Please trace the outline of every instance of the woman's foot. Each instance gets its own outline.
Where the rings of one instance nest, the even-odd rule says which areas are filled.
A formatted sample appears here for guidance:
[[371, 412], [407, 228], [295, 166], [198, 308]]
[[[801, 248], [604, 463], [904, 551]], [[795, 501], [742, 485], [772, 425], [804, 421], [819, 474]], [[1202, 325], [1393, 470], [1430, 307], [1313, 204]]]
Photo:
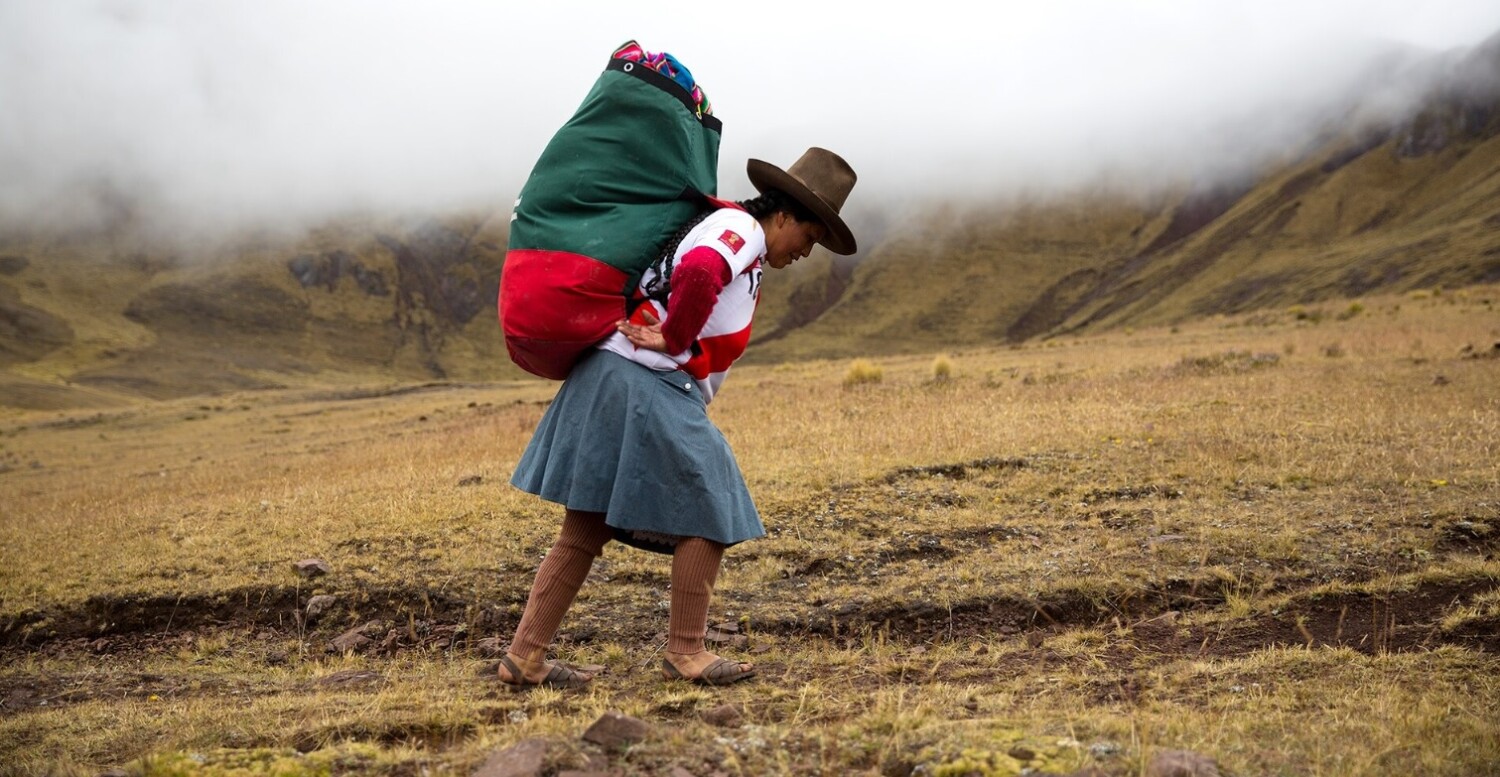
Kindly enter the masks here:
[[663, 675], [668, 679], [682, 679], [705, 685], [728, 685], [754, 676], [755, 669], [753, 664], [734, 661], [720, 657], [705, 650], [694, 653], [682, 653], [666, 652], [662, 663]]
[[541, 686], [562, 688], [581, 687], [589, 683], [593, 678], [592, 674], [572, 669], [556, 662], [532, 661], [508, 652], [501, 660], [497, 671], [500, 681], [515, 688], [527, 688]]

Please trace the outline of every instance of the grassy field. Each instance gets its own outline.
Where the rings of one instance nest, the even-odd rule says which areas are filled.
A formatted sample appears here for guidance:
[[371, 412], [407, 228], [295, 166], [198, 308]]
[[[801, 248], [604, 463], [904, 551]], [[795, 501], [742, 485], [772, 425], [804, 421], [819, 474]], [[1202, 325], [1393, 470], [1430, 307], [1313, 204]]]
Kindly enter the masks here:
[[[669, 560], [612, 545], [592, 573], [555, 646], [561, 659], [606, 667], [587, 691], [508, 693], [492, 679], [494, 636], [508, 642], [538, 561], [552, 542], [561, 510], [508, 487], [507, 478], [557, 384], [436, 384], [249, 392], [69, 413], [9, 412], [0, 423], [0, 773], [469, 774], [494, 751], [532, 737], [546, 739], [548, 772], [587, 768], [633, 775], [883, 774], [1141, 773], [1160, 750], [1195, 750], [1232, 775], [1491, 775], [1500, 769], [1500, 288], [1482, 287], [1289, 309], [1081, 339], [849, 363], [830, 361], [739, 368], [710, 411], [735, 450], [771, 535], [728, 551], [711, 617], [722, 652], [758, 663], [758, 680], [717, 691], [660, 680]], [[603, 753], [578, 737], [611, 708], [648, 721], [652, 733], [626, 751]], [[330, 653], [329, 640], [359, 626], [370, 643]], [[292, 564], [314, 556], [332, 573], [304, 581]], [[312, 595], [338, 597], [317, 619], [298, 616]], [[704, 712], [734, 705], [738, 724], [709, 723]]]

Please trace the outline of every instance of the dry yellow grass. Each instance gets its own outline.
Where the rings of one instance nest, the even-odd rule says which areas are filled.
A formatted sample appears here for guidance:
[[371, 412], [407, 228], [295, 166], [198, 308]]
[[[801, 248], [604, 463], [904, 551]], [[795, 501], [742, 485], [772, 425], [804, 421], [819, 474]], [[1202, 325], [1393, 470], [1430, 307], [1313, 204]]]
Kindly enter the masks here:
[[[11, 413], [0, 419], [0, 716], [0, 757], [14, 773], [89, 773], [118, 764], [149, 773], [399, 773], [470, 770], [494, 749], [535, 735], [552, 739], [554, 768], [582, 767], [589, 752], [576, 737], [606, 708], [652, 721], [653, 736], [611, 763], [626, 773], [839, 774], [1068, 772], [1091, 762], [1111, 774], [1136, 774], [1158, 749], [1196, 749], [1236, 774], [1480, 774], [1500, 761], [1495, 539], [1500, 529], [1500, 359], [1489, 353], [1500, 334], [1494, 287], [1427, 295], [1348, 301], [1099, 336], [948, 354], [963, 369], [938, 382], [933, 354], [873, 361], [883, 380], [846, 391], [846, 361], [738, 368], [710, 412], [732, 443], [771, 535], [728, 552], [711, 620], [744, 624], [759, 681], [715, 692], [662, 682], [652, 670], [665, 624], [666, 559], [612, 546], [596, 567], [556, 646], [565, 659], [609, 667], [588, 691], [505, 694], [481, 674], [480, 638], [510, 635], [537, 562], [553, 539], [559, 511], [505, 484], [555, 384], [539, 383], [255, 392], [76, 413]], [[328, 638], [372, 620], [392, 649], [325, 655]], [[744, 727], [716, 730], [697, 715], [725, 701], [743, 708]], [[318, 592], [341, 597], [323, 620], [303, 625], [294, 611]], [[290, 565], [305, 556], [326, 559], [333, 574], [301, 582]]]

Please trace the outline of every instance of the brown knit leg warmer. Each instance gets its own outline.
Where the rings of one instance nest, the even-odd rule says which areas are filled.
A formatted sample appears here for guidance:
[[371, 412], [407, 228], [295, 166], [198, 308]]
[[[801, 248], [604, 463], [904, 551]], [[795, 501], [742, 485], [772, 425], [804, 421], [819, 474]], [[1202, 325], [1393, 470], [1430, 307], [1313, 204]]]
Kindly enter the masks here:
[[710, 601], [725, 546], [704, 538], [685, 538], [676, 545], [672, 567], [668, 651], [675, 653], [696, 653], [703, 650]]
[[605, 523], [605, 514], [567, 510], [559, 537], [539, 567], [525, 609], [508, 652], [529, 661], [540, 662], [595, 560], [613, 535], [612, 531]]

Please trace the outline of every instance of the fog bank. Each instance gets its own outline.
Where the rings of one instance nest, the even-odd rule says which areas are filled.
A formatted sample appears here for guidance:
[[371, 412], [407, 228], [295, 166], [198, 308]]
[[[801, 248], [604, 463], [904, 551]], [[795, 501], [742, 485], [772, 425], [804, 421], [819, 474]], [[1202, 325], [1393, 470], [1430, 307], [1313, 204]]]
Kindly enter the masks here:
[[752, 192], [742, 172], [747, 156], [788, 164], [809, 144], [832, 148], [847, 157], [862, 177], [850, 205], [894, 207], [928, 199], [1043, 195], [1103, 184], [1139, 191], [1240, 175], [1302, 148], [1319, 129], [1362, 103], [1394, 116], [1409, 107], [1423, 79], [1410, 77], [1412, 64], [1477, 43], [1500, 29], [1500, 5], [1492, 2], [1263, 2], [1248, 4], [1083, 1], [1000, 5], [977, 16], [971, 5], [945, 1], [905, 5], [904, 10], [785, 2], [685, 7], [676, 3], [499, 5], [461, 2], [9, 2], [0, 11], [0, 223], [73, 227], [126, 217], [165, 233], [309, 224], [352, 212], [434, 212], [507, 210], [537, 154], [586, 93], [615, 46], [628, 39], [671, 52], [693, 69], [724, 123], [720, 194], [739, 198]]

